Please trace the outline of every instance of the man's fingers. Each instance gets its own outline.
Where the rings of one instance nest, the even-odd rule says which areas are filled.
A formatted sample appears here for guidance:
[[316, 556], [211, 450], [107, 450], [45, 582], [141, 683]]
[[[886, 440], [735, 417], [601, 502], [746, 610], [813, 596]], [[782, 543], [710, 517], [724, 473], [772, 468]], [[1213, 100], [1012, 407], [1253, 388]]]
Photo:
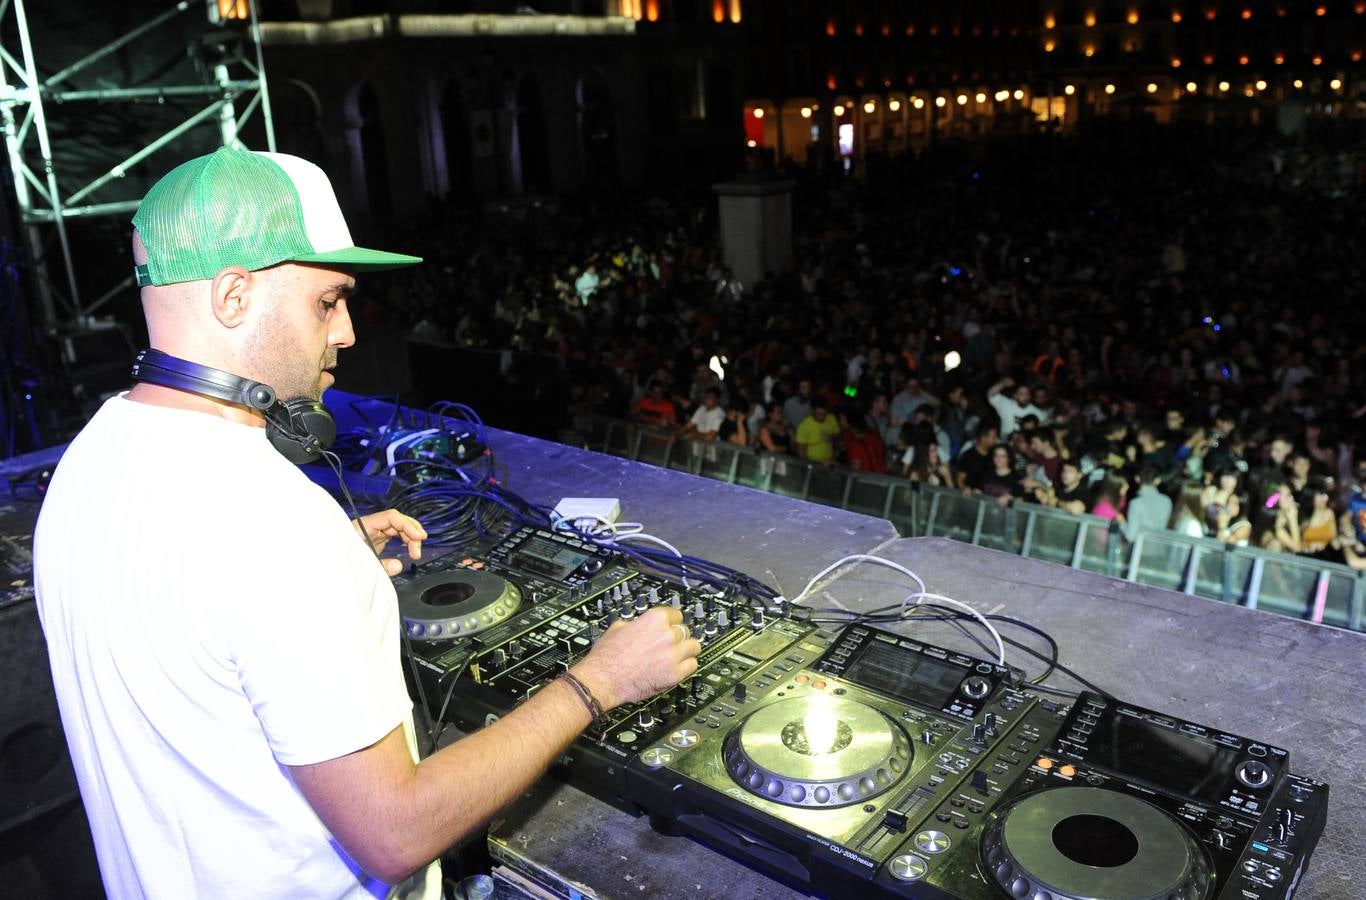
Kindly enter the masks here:
[[401, 574], [404, 569], [404, 564], [401, 560], [394, 558], [383, 558], [381, 562], [387, 574], [391, 576], [396, 576]]

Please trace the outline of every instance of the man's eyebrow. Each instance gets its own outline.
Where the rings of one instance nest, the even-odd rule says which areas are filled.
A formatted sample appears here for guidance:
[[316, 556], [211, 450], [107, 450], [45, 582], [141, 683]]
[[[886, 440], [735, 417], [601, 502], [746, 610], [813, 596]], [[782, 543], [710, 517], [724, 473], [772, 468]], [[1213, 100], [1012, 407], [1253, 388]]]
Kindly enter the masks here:
[[356, 290], [356, 285], [352, 282], [338, 282], [328, 286], [324, 289], [324, 293], [339, 295], [341, 299], [346, 299], [352, 296]]

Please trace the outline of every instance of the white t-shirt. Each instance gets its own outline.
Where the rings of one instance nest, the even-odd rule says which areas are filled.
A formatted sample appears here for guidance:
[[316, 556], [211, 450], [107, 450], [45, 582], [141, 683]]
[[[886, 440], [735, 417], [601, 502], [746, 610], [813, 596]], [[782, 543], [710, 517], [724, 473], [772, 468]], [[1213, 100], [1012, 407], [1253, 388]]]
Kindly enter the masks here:
[[726, 412], [719, 405], [710, 409], [704, 406], [697, 407], [690, 420], [700, 434], [707, 434], [717, 432], [725, 420]]
[[94, 838], [106, 890], [111, 898], [297, 898], [440, 897], [439, 868], [434, 864], [397, 889], [368, 878], [335, 842], [284, 768], [329, 760], [371, 745], [402, 724], [415, 760], [411, 706], [400, 667], [397, 599], [390, 581], [337, 503], [269, 445], [264, 430], [203, 413], [148, 405], [119, 396], [107, 401], [67, 450], [51, 482], [37, 525], [34, 554], [37, 593], [62, 719]]

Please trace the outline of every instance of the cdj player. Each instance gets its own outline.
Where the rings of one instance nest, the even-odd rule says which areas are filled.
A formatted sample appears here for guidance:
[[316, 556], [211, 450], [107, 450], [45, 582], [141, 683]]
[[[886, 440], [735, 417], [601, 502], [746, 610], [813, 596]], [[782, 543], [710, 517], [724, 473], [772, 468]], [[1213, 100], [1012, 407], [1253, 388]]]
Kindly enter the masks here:
[[557, 768], [570, 782], [670, 833], [688, 836], [802, 890], [824, 896], [1047, 900], [1079, 898], [1179, 898], [1183, 900], [1282, 900], [1291, 896], [1325, 824], [1328, 786], [1292, 772], [1288, 750], [1086, 692], [1070, 707], [1033, 695], [1003, 665], [868, 626], [853, 624], [835, 635], [745, 599], [688, 586], [642, 571], [626, 556], [569, 535], [522, 528], [465, 556], [437, 559], [399, 580], [400, 608], [414, 657], [419, 693], [434, 714], [472, 730], [506, 713], [575, 663], [614, 620], [632, 618], [659, 604], [675, 607], [704, 647], [695, 677], [647, 703], [623, 705], [576, 741]]

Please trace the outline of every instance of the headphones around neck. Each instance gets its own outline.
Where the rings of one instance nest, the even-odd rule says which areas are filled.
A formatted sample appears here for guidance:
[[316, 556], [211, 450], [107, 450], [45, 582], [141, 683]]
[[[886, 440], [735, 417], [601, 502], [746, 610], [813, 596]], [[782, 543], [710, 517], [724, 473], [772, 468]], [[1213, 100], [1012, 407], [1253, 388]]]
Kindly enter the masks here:
[[130, 371], [134, 380], [181, 390], [249, 408], [262, 413], [267, 423], [267, 436], [272, 445], [286, 458], [297, 465], [317, 461], [336, 439], [336, 424], [331, 414], [321, 402], [306, 398], [295, 398], [282, 403], [270, 386], [179, 358], [154, 349], [146, 349], [138, 353]]

